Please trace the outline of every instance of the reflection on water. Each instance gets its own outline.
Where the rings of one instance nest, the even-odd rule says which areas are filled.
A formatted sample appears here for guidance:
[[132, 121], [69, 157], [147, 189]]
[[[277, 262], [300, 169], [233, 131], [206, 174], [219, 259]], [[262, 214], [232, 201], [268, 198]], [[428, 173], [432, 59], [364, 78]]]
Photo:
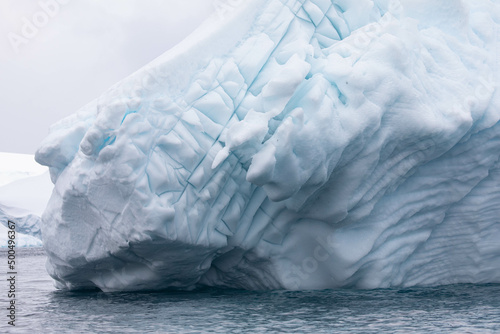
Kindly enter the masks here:
[[[45, 255], [41, 249], [19, 250], [18, 257], [20, 264], [17, 286], [19, 307], [17, 311], [16, 330], [7, 325], [5, 305], [9, 302], [5, 293], [1, 293], [0, 300], [1, 305], [0, 318], [0, 332], [59, 332], [86, 333], [90, 332], [109, 333], [160, 332], [189, 333], [214, 332], [254, 333], [258, 332], [343, 333], [361, 332], [368, 333], [390, 332], [405, 333], [410, 331], [427, 332], [485, 333], [500, 332], [500, 285], [460, 285], [432, 288], [424, 288], [373, 290], [339, 290], [296, 292], [279, 291], [269, 292], [256, 292], [208, 289], [194, 292], [116, 293], [110, 294], [99, 292], [63, 292], [54, 289], [50, 278], [45, 271]], [[1, 271], [6, 272], [6, 252], [1, 250]]]

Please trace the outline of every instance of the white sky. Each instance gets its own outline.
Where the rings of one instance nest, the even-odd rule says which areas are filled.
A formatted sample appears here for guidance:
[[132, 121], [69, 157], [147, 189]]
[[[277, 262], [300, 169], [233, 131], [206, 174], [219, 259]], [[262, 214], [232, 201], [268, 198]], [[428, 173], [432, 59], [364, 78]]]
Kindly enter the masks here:
[[[62, 118], [75, 112], [81, 107], [97, 97], [109, 87], [163, 53], [179, 42], [198, 26], [214, 11], [214, 0], [0, 0], [0, 152], [34, 153], [42, 139], [47, 135], [49, 126]], [[52, 17], [45, 15], [40, 3], [59, 3], [59, 8], [48, 6], [46, 10]], [[35, 31], [26, 28], [35, 21], [40, 27]]]

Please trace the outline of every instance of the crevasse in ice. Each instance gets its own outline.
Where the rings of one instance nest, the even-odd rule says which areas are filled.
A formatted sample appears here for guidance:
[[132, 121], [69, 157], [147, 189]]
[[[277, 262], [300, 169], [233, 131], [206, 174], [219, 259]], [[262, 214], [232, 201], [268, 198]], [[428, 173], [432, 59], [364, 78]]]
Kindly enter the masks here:
[[475, 282], [500, 282], [500, 156], [499, 37], [500, 7], [496, 1], [482, 0], [355, 0], [259, 0], [243, 2], [232, 12], [210, 20], [184, 42], [119, 83], [72, 116], [57, 123], [37, 153], [36, 160], [49, 166], [55, 190], [43, 216], [42, 235], [49, 259], [46, 267], [60, 288], [77, 289], [97, 287], [105, 291], [175, 288], [182, 289], [210, 286], [252, 289], [316, 289], [342, 287], [367, 288]]

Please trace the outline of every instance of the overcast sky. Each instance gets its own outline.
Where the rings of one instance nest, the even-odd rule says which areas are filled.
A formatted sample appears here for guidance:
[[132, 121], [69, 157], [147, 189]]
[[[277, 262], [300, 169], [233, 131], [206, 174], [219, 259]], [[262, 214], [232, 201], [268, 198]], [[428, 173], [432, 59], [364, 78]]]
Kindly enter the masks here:
[[97, 97], [110, 86], [133, 72], [174, 46], [201, 24], [214, 10], [214, 0], [22, 0], [0, 0], [0, 152], [34, 153], [42, 139], [47, 135], [49, 126], [62, 118], [75, 112], [82, 106]]

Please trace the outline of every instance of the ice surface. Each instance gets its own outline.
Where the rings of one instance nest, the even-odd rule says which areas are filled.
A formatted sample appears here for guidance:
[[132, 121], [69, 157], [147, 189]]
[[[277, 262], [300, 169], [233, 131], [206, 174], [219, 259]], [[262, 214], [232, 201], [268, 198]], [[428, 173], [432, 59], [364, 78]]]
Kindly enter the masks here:
[[41, 221], [41, 216], [46, 206], [51, 194], [53, 188], [47, 168], [39, 165], [35, 161], [33, 155], [5, 153], [0, 152], [0, 223], [3, 227], [0, 231], [0, 247], [7, 246], [8, 237], [6, 228], [8, 219], [16, 223], [16, 246], [41, 246], [41, 233], [40, 229]]
[[[42, 247], [42, 242], [39, 238], [19, 232], [17, 232], [17, 227], [16, 225], [15, 243], [15, 247]], [[0, 248], [8, 247], [9, 236], [8, 231], [11, 231], [7, 227], [0, 223]]]
[[250, 0], [223, 17], [210, 20], [183, 43], [119, 83], [76, 114], [57, 123], [37, 153], [36, 161], [49, 166], [55, 189], [43, 216], [42, 235], [49, 257], [47, 268], [60, 288], [76, 289], [97, 287], [105, 291], [172, 288], [191, 289], [201, 285], [250, 289], [316, 289], [340, 287], [372, 288], [398, 286], [500, 282], [500, 154], [499, 35], [500, 9], [497, 1], [329, 0]]
[[7, 226], [8, 219], [16, 223], [16, 232], [29, 235], [41, 240], [41, 217], [49, 199], [54, 185], [50, 182], [49, 171], [41, 175], [29, 177], [12, 182], [0, 188], [0, 221], [2, 225]]
[[0, 152], [0, 187], [15, 181], [21, 179], [33, 176], [38, 176], [48, 171], [47, 167], [41, 166], [34, 160], [34, 156], [29, 154], [22, 154], [14, 153]]

